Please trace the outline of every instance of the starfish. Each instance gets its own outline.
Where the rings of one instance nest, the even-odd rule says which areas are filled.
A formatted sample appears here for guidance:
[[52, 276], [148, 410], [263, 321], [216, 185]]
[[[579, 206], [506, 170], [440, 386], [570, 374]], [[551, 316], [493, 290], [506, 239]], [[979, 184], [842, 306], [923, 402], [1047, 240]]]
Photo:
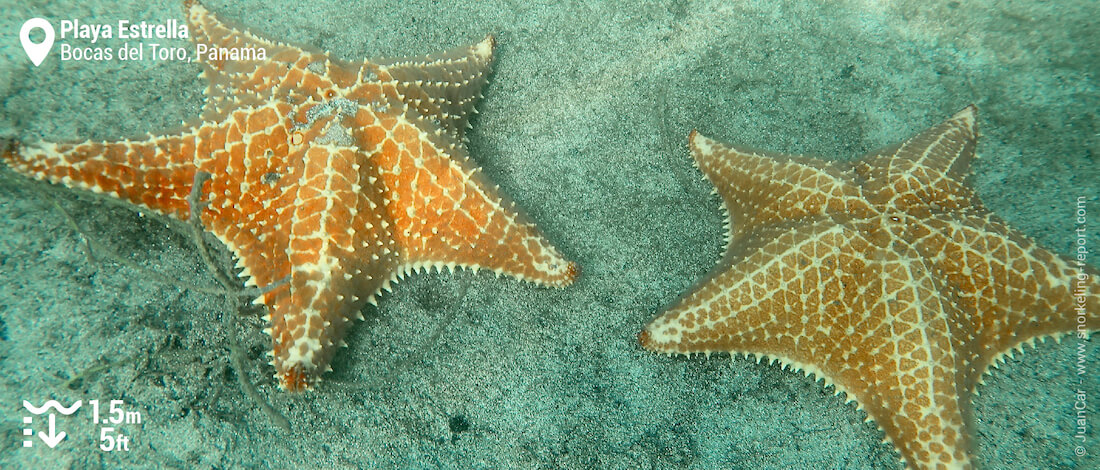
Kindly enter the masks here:
[[[184, 221], [197, 209], [201, 223], [233, 252], [246, 286], [265, 288], [255, 303], [266, 305], [275, 377], [283, 388], [294, 391], [311, 388], [327, 369], [353, 318], [363, 319], [360, 310], [406, 274], [431, 268], [483, 268], [542, 285], [561, 287], [570, 284], [579, 273], [498, 190], [467, 157], [465, 131], [490, 69], [495, 44], [491, 36], [476, 44], [421, 58], [343, 62], [316, 50], [279, 43], [223, 23], [200, 4], [189, 0], [184, 7], [194, 41], [209, 82], [201, 119], [176, 131], [138, 141], [59, 143], [38, 142], [9, 148], [2, 157], [13, 170], [31, 177], [112, 196]], [[208, 198], [196, 209], [188, 199], [193, 190]]]
[[766, 359], [819, 378], [867, 412], [911, 468], [973, 468], [974, 431], [972, 399], [989, 368], [1037, 339], [1073, 333], [1084, 337], [1100, 327], [1100, 316], [1084, 310], [1084, 304], [1100, 305], [1097, 271], [1077, 260], [1065, 259], [1044, 249], [994, 216], [964, 184], [977, 145], [976, 108], [971, 105], [944, 122], [894, 146], [876, 151], [851, 164], [755, 151], [726, 145], [692, 132], [688, 140], [695, 162], [719, 193], [728, 217], [725, 256], [712, 275], [647, 326], [637, 338], [644, 349], [671, 354], [728, 352]]

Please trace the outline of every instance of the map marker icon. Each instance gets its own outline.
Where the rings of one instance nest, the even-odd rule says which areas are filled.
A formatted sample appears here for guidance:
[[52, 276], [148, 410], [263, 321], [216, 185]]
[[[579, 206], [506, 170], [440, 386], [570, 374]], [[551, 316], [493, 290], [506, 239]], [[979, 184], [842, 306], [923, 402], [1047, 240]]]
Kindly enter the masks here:
[[[23, 24], [20, 31], [20, 41], [26, 53], [36, 67], [40, 65], [44, 60], [52, 47], [55, 37], [55, 32], [51, 24], [46, 20], [42, 18], [32, 18]], [[30, 40], [30, 32], [36, 28], [42, 29], [45, 33], [45, 41], [36, 44]]]

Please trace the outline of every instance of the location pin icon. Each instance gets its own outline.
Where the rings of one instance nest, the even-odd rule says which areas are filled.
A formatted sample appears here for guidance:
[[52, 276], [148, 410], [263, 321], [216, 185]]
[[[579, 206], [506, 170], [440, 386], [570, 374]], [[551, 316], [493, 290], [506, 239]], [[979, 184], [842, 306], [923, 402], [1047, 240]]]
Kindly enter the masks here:
[[[20, 41], [26, 53], [36, 67], [42, 63], [51, 49], [55, 38], [55, 32], [51, 24], [46, 20], [42, 18], [32, 18], [23, 24], [20, 31]], [[30, 40], [30, 33], [34, 28], [39, 28], [43, 30], [45, 34], [45, 40], [37, 44]]]

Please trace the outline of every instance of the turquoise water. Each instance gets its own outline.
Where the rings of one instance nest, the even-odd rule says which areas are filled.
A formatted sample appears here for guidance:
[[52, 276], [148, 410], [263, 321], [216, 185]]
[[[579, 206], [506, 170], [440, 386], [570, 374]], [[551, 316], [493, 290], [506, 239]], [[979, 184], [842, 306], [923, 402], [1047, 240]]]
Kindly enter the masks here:
[[[971, 183], [990, 209], [1047, 248], [1070, 253], [1075, 199], [1083, 194], [1099, 215], [1097, 51], [1094, 2], [837, 2], [828, 8], [815, 2], [579, 2], [409, 2], [396, 4], [204, 2], [217, 15], [277, 39], [321, 48], [345, 59], [428, 54], [493, 35], [498, 39], [494, 71], [470, 133], [470, 155], [584, 272], [575, 286], [550, 290], [481, 272], [412, 275], [365, 312], [318, 391], [293, 396], [276, 390], [263, 354], [270, 344], [256, 315], [213, 295], [151, 279], [150, 270], [189, 285], [215, 285], [189, 238], [161, 220], [91, 196], [26, 184], [9, 170], [0, 171], [0, 387], [6, 444], [0, 451], [2, 468], [290, 468], [900, 468], [896, 455], [862, 413], [809, 378], [741, 358], [666, 358], [639, 349], [634, 336], [649, 320], [707, 273], [722, 254], [720, 204], [689, 159], [685, 138], [692, 128], [720, 140], [780, 151], [848, 160], [929, 127], [970, 103], [978, 104], [982, 137]], [[204, 87], [197, 65], [174, 61], [60, 61], [55, 54], [33, 68], [18, 43], [19, 26], [30, 17], [98, 23], [184, 19], [178, 2], [1, 2], [0, 136], [29, 140], [114, 139], [170, 129], [199, 113]], [[1081, 459], [1073, 455], [1073, 344], [1045, 343], [994, 371], [976, 402], [980, 464], [987, 468], [1096, 468], [1100, 446]], [[130, 440], [128, 452], [97, 450], [101, 428], [82, 414], [57, 421], [70, 436], [55, 448], [22, 446], [22, 400], [122, 402], [125, 409], [141, 412], [142, 423], [117, 426]], [[238, 384], [240, 370], [291, 428], [284, 431]], [[136, 267], [112, 261], [87, 240], [103, 244]], [[231, 365], [231, 347], [243, 351], [243, 368]], [[1098, 380], [1084, 382], [1089, 397], [1100, 397]], [[111, 48], [126, 41], [101, 38]]]

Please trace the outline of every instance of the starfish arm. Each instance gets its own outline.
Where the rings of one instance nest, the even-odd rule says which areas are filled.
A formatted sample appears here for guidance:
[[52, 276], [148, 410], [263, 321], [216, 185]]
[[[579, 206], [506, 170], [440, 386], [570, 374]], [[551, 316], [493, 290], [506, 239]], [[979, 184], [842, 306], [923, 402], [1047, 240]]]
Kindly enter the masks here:
[[327, 368], [352, 318], [360, 317], [359, 309], [381, 289], [397, 264], [397, 253], [381, 206], [383, 186], [368, 165], [359, 165], [362, 157], [357, 148], [316, 143], [322, 134], [331, 134], [339, 125], [331, 115], [317, 120], [314, 125], [291, 136], [290, 104], [274, 101], [258, 107], [235, 109], [223, 122], [203, 128], [199, 134], [204, 145], [198, 169], [211, 175], [203, 193], [207, 202], [201, 214], [203, 224], [237, 256], [239, 270], [249, 286], [263, 287], [266, 292], [255, 301], [268, 306], [273, 361], [280, 384], [289, 391], [312, 387]]
[[[204, 108], [204, 120], [219, 120], [230, 110], [244, 103], [253, 104], [262, 102], [274, 95], [292, 95], [298, 102], [310, 97], [317, 101], [324, 98], [319, 94], [334, 87], [327, 74], [311, 73], [309, 69], [320, 64], [327, 68], [338, 69], [325, 55], [309, 47], [291, 45], [267, 39], [220, 19], [195, 0], [186, 0], [184, 6], [193, 41], [196, 46], [196, 60], [204, 65], [202, 76], [209, 81]], [[262, 50], [263, 56], [252, 56]], [[239, 53], [234, 58], [233, 51]]]
[[573, 283], [579, 273], [578, 266], [564, 257], [540, 232], [512, 202], [504, 200], [482, 176], [479, 170], [453, 164], [452, 175], [464, 175], [467, 181], [446, 186], [440, 185], [405, 207], [416, 213], [430, 211], [439, 213], [439, 219], [414, 219], [398, 237], [406, 243], [406, 272], [431, 267], [463, 267], [477, 270], [482, 268], [546, 286], [563, 287]]
[[982, 377], [1003, 356], [1037, 339], [1081, 330], [1092, 331], [1100, 330], [1100, 315], [1085, 306], [1100, 305], [1100, 286], [1095, 268], [1065, 259], [1039, 246], [1032, 240], [1012, 229], [992, 215], [946, 214], [909, 225], [910, 233], [922, 255], [930, 261], [959, 307], [966, 313], [962, 324], [971, 335], [971, 341], [984, 346], [974, 348], [973, 368], [967, 378], [972, 389]]
[[256, 273], [255, 283], [273, 283], [286, 276], [287, 283], [267, 292], [256, 301], [269, 305], [270, 332], [273, 342], [272, 355], [277, 377], [284, 389], [295, 391], [311, 387], [329, 367], [332, 357], [342, 344], [351, 319], [361, 318], [360, 309], [386, 287], [398, 262], [398, 253], [381, 202], [384, 188], [381, 181], [371, 175], [371, 169], [358, 166], [359, 154], [353, 149], [328, 145], [314, 145], [297, 157], [305, 163], [286, 176], [285, 198], [295, 202], [284, 210], [270, 210], [265, 221], [252, 216], [239, 225], [238, 235], [227, 243], [240, 258], [245, 274]]
[[23, 146], [15, 145], [3, 153], [3, 160], [16, 172], [38, 179], [62, 184], [68, 187], [108, 194], [146, 208], [185, 220], [190, 215], [187, 200], [195, 173], [196, 137], [199, 129], [189, 129], [178, 134], [162, 136], [149, 136], [147, 140], [89, 141], [77, 143], [53, 143], [40, 141]]
[[863, 180], [864, 193], [868, 200], [886, 210], [892, 210], [926, 216], [932, 210], [950, 210], [981, 206], [977, 197], [964, 183], [975, 155], [978, 133], [976, 117], [977, 107], [970, 105], [943, 122], [899, 144], [870, 153], [855, 164], [855, 171]]
[[361, 111], [355, 120], [365, 142], [370, 142], [371, 165], [386, 187], [386, 206], [393, 224], [393, 234], [402, 248], [406, 270], [457, 266], [475, 269], [485, 268], [539, 284], [561, 287], [572, 283], [578, 273], [577, 265], [567, 260], [553, 247], [512, 203], [505, 201], [467, 157], [463, 146], [445, 133], [431, 134], [416, 124], [418, 118], [413, 111], [397, 118]]
[[[579, 272], [576, 264], [564, 258], [515, 205], [498, 194], [497, 187], [486, 180], [479, 169], [462, 160], [436, 159], [425, 161], [426, 172], [417, 171], [413, 180], [399, 184], [393, 203], [396, 235], [405, 248], [406, 270], [432, 267], [459, 266], [477, 270], [483, 268], [543, 285], [563, 287], [572, 283]], [[386, 181], [392, 181], [394, 175], [384, 175]], [[415, 193], [411, 191], [413, 184], [417, 187]]]
[[476, 112], [475, 105], [482, 96], [480, 92], [487, 82], [491, 67], [495, 42], [492, 36], [488, 36], [478, 43], [423, 57], [378, 61], [380, 81], [392, 80], [396, 82], [396, 89], [399, 99], [428, 119], [438, 121], [439, 125], [459, 142], [464, 142], [471, 115]]
[[943, 311], [950, 306], [940, 301], [928, 269], [910, 261], [914, 253], [897, 253], [891, 244], [876, 245], [875, 236], [864, 237], [865, 231], [826, 220], [783, 233], [734, 266], [708, 280], [649, 325], [638, 337], [643, 347], [660, 352], [681, 354], [725, 352], [756, 355], [816, 376], [845, 394], [879, 424], [907, 462], [918, 468], [933, 468], [941, 462], [949, 468], [965, 468], [969, 463], [966, 418], [959, 401], [955, 347]]
[[[238, 266], [248, 285], [266, 288], [290, 275], [290, 264], [285, 254], [289, 241], [286, 228], [291, 225], [291, 208], [296, 200], [297, 190], [302, 173], [306, 150], [302, 145], [292, 146], [285, 116], [289, 105], [279, 103], [270, 103], [262, 107], [236, 109], [217, 125], [205, 126], [199, 134], [205, 150], [198, 162], [199, 170], [211, 174], [202, 192], [206, 206], [201, 213], [202, 225], [224, 243], [237, 256]], [[310, 129], [301, 136], [313, 138], [322, 130]]]
[[727, 251], [747, 234], [761, 227], [779, 223], [786, 220], [831, 213], [848, 214], [854, 217], [868, 214], [871, 208], [860, 198], [859, 186], [855, 184], [852, 174], [843, 172], [835, 164], [821, 160], [745, 149], [714, 141], [694, 131], [689, 135], [689, 145], [694, 161], [722, 198], [724, 209], [727, 215]]

